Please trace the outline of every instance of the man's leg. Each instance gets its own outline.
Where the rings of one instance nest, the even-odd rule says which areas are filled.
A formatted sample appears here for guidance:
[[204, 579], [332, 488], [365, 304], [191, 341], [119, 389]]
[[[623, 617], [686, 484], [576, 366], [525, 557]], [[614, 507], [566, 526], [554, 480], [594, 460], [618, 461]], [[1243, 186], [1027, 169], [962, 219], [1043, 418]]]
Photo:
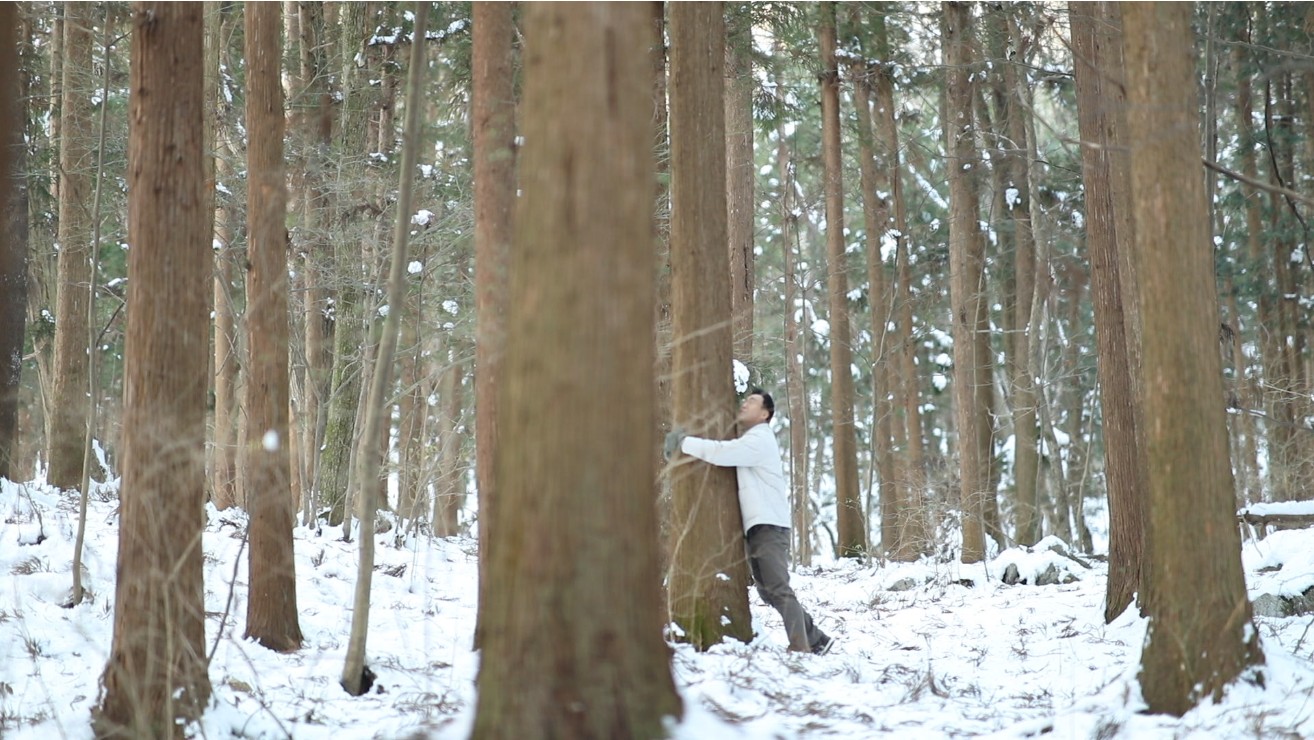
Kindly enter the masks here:
[[757, 525], [748, 533], [748, 545], [751, 569], [759, 593], [764, 600], [781, 614], [789, 640], [791, 650], [809, 651], [826, 639], [826, 635], [816, 628], [810, 616], [800, 605], [789, 583], [788, 557], [789, 549], [789, 529], [768, 525]]

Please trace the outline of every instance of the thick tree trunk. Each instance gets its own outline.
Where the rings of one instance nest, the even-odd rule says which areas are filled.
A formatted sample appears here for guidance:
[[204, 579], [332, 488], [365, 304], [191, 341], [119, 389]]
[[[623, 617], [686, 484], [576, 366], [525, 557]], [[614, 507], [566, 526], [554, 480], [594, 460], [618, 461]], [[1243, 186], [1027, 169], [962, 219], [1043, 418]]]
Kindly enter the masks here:
[[943, 2], [942, 29], [947, 79], [945, 95], [945, 129], [950, 191], [950, 250], [954, 351], [954, 393], [959, 460], [963, 541], [962, 562], [973, 563], [985, 558], [984, 526], [988, 465], [981, 448], [981, 425], [987, 423], [988, 409], [982, 409], [990, 387], [982, 384], [982, 371], [988, 358], [978, 356], [980, 345], [977, 337], [985, 307], [984, 274], [984, 242], [978, 226], [978, 202], [972, 179], [977, 160], [974, 150], [974, 123], [972, 119], [969, 64], [971, 60], [971, 5], [955, 2]]
[[28, 207], [25, 167], [26, 163], [26, 148], [23, 137], [23, 110], [18, 73], [17, 4], [6, 3], [0, 6], [0, 478], [15, 479], [15, 454], [18, 450], [17, 427], [27, 299]]
[[1120, 233], [1117, 213], [1133, 204], [1116, 200], [1112, 179], [1126, 169], [1115, 169], [1112, 159], [1123, 156], [1121, 115], [1126, 101], [1122, 90], [1121, 11], [1114, 3], [1072, 3], [1071, 13], [1083, 174], [1086, 197], [1087, 248], [1089, 253], [1105, 448], [1105, 470], [1110, 520], [1109, 571], [1105, 599], [1105, 620], [1110, 623], [1143, 591], [1146, 502], [1144, 464], [1136, 430], [1135, 395], [1130, 366], [1128, 316], [1124, 311], [1126, 289], [1119, 271], [1119, 255], [1132, 249], [1134, 234]]
[[1140, 685], [1151, 712], [1182, 715], [1209, 695], [1216, 699], [1247, 668], [1264, 662], [1243, 578], [1222, 395], [1221, 361], [1217, 346], [1218, 314], [1211, 245], [1201, 167], [1190, 5], [1134, 3], [1124, 7], [1129, 142], [1136, 225], [1136, 250], [1145, 338], [1145, 410], [1149, 468], [1149, 573], [1146, 603], [1149, 625], [1141, 661]]
[[208, 286], [211, 256], [203, 172], [203, 6], [199, 3], [135, 3], [133, 7], [129, 149], [129, 269], [121, 515], [112, 648], [102, 681], [104, 693], [96, 714], [97, 737], [168, 737], [176, 731], [178, 719], [197, 717], [209, 701], [210, 685], [206, 671], [201, 537], [204, 521], [205, 475], [204, 459], [207, 351], [209, 343]]
[[87, 419], [88, 359], [88, 311], [92, 222], [90, 213], [95, 134], [91, 105], [93, 91], [92, 50], [92, 3], [69, 2], [65, 6], [60, 152], [58, 281], [54, 351], [54, 385], [51, 400], [47, 446], [48, 480], [53, 485], [70, 491], [80, 486]]
[[[503, 506], [488, 567], [491, 578], [473, 738], [579, 738], [660, 737], [668, 720], [683, 712], [670, 672], [670, 651], [661, 638], [660, 579], [654, 490], [656, 433], [653, 330], [652, 186], [650, 70], [646, 53], [648, 9], [640, 4], [583, 5], [548, 3], [526, 6], [523, 195], [517, 211], [504, 372], [498, 407], [502, 435], [495, 476]], [[600, 64], [609, 74], [580, 85]], [[724, 248], [717, 244], [717, 264], [724, 265]]]
[[277, 652], [299, 649], [303, 637], [298, 622], [292, 530], [295, 510], [290, 484], [288, 335], [286, 193], [283, 158], [284, 108], [280, 83], [282, 14], [278, 3], [257, 3], [245, 7], [246, 121], [248, 140], [248, 227], [247, 320], [249, 357], [243, 409], [247, 415], [250, 432], [245, 446], [244, 485], [251, 516], [246, 636]]
[[[724, 28], [721, 3], [677, 3], [670, 6], [671, 70], [671, 142], [672, 200], [671, 251], [673, 338], [673, 424], [691, 434], [720, 439], [734, 434], [729, 279], [725, 265], [726, 224], [723, 105]], [[747, 599], [748, 575], [734, 471], [686, 459], [672, 470], [672, 525], [668, 582], [670, 618], [684, 634], [679, 637], [703, 651], [728, 636], [747, 642], [753, 633]]]
[[822, 148], [825, 166], [827, 269], [828, 276], [832, 430], [839, 548], [838, 555], [842, 557], [860, 557], [867, 552], [867, 532], [858, 479], [853, 384], [851, 335], [848, 308], [848, 267], [845, 254], [843, 181], [840, 138], [839, 75], [836, 60], [836, 35], [835, 2], [820, 5], [821, 20], [819, 31], [822, 69], [821, 90], [823, 136]]
[[731, 309], [734, 343], [733, 356], [746, 364], [752, 362], [755, 271], [754, 264], [754, 185], [755, 171], [753, 137], [753, 97], [754, 82], [749, 51], [752, 43], [750, 21], [747, 9], [731, 12], [727, 29], [725, 83], [726, 166], [729, 258], [731, 281]]
[[[491, 536], [500, 512], [493, 473], [496, 468], [499, 437], [497, 432], [499, 381], [507, 306], [507, 273], [513, 236], [516, 193], [515, 100], [513, 72], [513, 5], [501, 2], [477, 2], [473, 4], [472, 125], [474, 139], [476, 316], [477, 326], [475, 385], [476, 484], [480, 513], [478, 520], [481, 574], [486, 572], [497, 540]], [[479, 615], [474, 644], [483, 644], [483, 612], [488, 598], [486, 577], [479, 580]]]

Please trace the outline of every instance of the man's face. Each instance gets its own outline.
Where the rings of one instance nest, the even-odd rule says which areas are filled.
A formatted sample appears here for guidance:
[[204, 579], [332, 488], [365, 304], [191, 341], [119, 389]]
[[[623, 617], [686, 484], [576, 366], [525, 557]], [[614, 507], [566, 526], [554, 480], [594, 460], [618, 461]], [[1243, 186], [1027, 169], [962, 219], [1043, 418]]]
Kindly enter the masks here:
[[737, 419], [738, 423], [745, 429], [767, 421], [770, 414], [763, 404], [763, 397], [759, 394], [751, 394], [745, 398], [741, 405]]

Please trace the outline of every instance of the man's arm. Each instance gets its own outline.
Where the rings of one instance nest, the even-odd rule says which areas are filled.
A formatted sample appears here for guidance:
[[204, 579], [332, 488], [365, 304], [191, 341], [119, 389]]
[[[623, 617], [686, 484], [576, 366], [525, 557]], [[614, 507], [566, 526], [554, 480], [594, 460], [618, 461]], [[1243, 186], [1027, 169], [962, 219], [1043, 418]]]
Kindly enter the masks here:
[[759, 433], [750, 433], [736, 439], [722, 441], [690, 436], [686, 436], [681, 443], [680, 448], [682, 452], [712, 464], [725, 467], [750, 467], [766, 464], [773, 453], [769, 440]]

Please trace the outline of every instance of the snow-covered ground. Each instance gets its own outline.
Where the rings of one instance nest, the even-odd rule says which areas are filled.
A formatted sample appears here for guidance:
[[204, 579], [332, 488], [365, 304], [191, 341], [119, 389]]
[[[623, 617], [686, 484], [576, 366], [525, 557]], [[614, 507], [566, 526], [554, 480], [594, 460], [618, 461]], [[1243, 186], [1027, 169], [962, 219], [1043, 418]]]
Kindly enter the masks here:
[[[1182, 718], [1143, 715], [1136, 675], [1145, 622], [1130, 612], [1108, 626], [1101, 621], [1105, 566], [1089, 559], [1090, 569], [1048, 549], [1006, 551], [983, 566], [931, 561], [883, 568], [845, 561], [797, 571], [793, 582], [802, 602], [839, 642], [827, 657], [788, 654], [779, 617], [752, 594], [757, 639], [751, 644], [728, 643], [703, 654], [674, 645], [673, 669], [686, 709], [672, 736], [683, 740], [815, 737], [1175, 738], [1314, 737], [1314, 635], [1307, 635], [1312, 617], [1256, 618], [1268, 660], [1266, 689], [1238, 683], [1218, 705], [1207, 703]], [[283, 656], [241, 639], [247, 592], [241, 514], [211, 511], [204, 541], [208, 639], [215, 651], [210, 671], [215, 700], [191, 735], [208, 738], [465, 738], [472, 723], [478, 655], [470, 650], [475, 615], [476, 543], [469, 539], [419, 540], [398, 548], [391, 533], [379, 535], [368, 652], [379, 681], [373, 693], [353, 699], [338, 684], [348, 637], [357, 545], [343, 543], [340, 531], [297, 529], [295, 536], [304, 649]], [[69, 587], [76, 504], [42, 487], [0, 483], [0, 738], [90, 738], [89, 718], [111, 641], [113, 584], [117, 539], [114, 501], [93, 501], [88, 519], [86, 565], [91, 598], [75, 610], [60, 607]], [[1252, 595], [1296, 596], [1314, 582], [1314, 530], [1300, 530], [1246, 542], [1244, 557]], [[1005, 585], [1000, 579], [1011, 563], [1023, 580], [1033, 582], [1048, 570], [1060, 583]]]

